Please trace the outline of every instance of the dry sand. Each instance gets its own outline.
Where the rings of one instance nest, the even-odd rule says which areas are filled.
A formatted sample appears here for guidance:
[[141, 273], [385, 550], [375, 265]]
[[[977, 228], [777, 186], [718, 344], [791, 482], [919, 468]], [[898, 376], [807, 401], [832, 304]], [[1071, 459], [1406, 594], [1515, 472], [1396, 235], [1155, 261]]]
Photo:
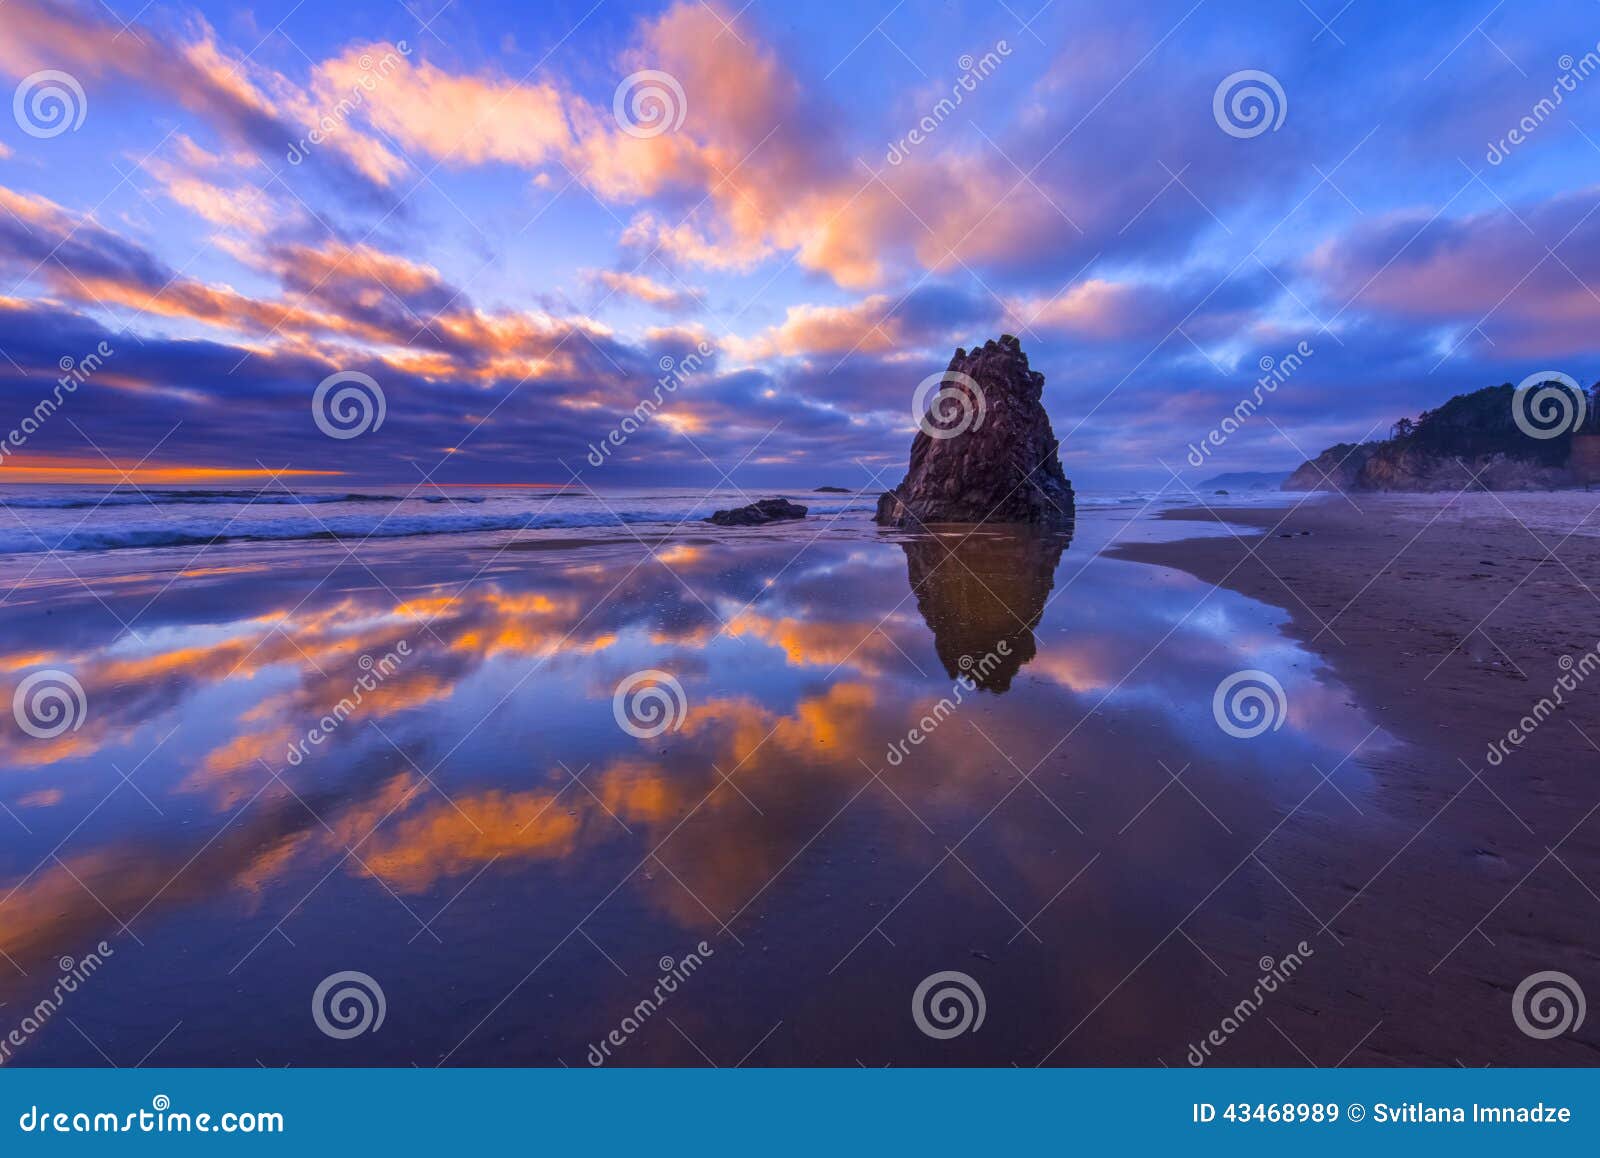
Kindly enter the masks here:
[[1600, 1064], [1600, 1016], [1591, 1016], [1579, 1031], [1544, 1041], [1511, 1030], [1511, 994], [1522, 979], [1543, 969], [1564, 971], [1600, 997], [1600, 669], [1495, 767], [1486, 757], [1566, 672], [1561, 663], [1594, 652], [1600, 631], [1600, 493], [1399, 497], [1326, 496], [1292, 507], [1169, 511], [1166, 519], [1229, 523], [1238, 535], [1116, 547], [1114, 556], [1165, 565], [1287, 609], [1286, 631], [1316, 653], [1400, 744], [1350, 758], [1375, 777], [1382, 818], [1324, 806], [1294, 815], [1272, 846], [1288, 855], [1272, 866], [1287, 890], [1338, 938], [1312, 972], [1321, 994], [1296, 981], [1297, 1011], [1282, 1023], [1286, 1063], [1302, 1033], [1354, 1046], [1345, 1064]]

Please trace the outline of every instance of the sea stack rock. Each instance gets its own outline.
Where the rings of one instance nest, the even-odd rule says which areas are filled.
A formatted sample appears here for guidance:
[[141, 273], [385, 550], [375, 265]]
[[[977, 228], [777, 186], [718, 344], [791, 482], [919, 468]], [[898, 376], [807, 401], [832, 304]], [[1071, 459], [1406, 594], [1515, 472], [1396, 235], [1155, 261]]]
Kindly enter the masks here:
[[880, 497], [874, 521], [887, 526], [915, 528], [925, 524], [956, 523], [1024, 524], [1070, 531], [1075, 521], [1074, 493], [1060, 463], [1057, 442], [1041, 400], [1045, 376], [1031, 369], [1016, 337], [1005, 335], [969, 352], [958, 348], [946, 371], [923, 380], [912, 403], [922, 414], [904, 481]]

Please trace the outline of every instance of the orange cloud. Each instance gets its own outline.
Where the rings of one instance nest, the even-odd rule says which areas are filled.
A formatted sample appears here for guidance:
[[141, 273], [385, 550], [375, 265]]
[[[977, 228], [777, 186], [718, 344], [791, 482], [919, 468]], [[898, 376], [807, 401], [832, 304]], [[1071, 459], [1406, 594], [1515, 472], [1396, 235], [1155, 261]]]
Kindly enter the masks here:
[[[682, 0], [639, 28], [636, 44], [619, 62], [622, 69], [657, 69], [672, 75], [683, 90], [683, 122], [675, 130], [644, 138], [623, 131], [608, 100], [593, 104], [550, 79], [455, 73], [418, 57], [403, 43], [357, 44], [313, 66], [309, 87], [224, 52], [203, 22], [180, 44], [147, 34], [111, 42], [117, 28], [104, 22], [70, 20], [32, 0], [10, 0], [6, 12], [16, 31], [0, 49], [0, 66], [16, 73], [66, 63], [93, 77], [110, 71], [160, 90], [265, 152], [299, 144], [275, 138], [315, 130], [326, 146], [376, 185], [391, 186], [408, 170], [410, 155], [457, 165], [503, 164], [534, 171], [543, 178], [560, 165], [603, 201], [632, 203], [667, 194], [683, 194], [697, 207], [687, 219], [661, 218], [659, 208], [642, 207], [622, 233], [623, 244], [712, 269], [745, 269], [776, 253], [792, 253], [799, 265], [854, 289], [877, 286], [901, 263], [941, 273], [974, 261], [1019, 258], [1036, 253], [1040, 238], [1059, 234], [1075, 199], [1069, 191], [1020, 181], [1009, 163], [992, 152], [921, 152], [874, 175], [835, 129], [840, 119], [739, 16], [695, 0]], [[237, 198], [216, 185], [173, 183], [172, 196], [215, 223], [237, 229], [249, 223]], [[667, 304], [666, 287], [635, 283], [611, 287], [656, 304]]]
[[162, 187], [168, 198], [214, 225], [253, 234], [262, 234], [283, 211], [269, 205], [269, 199], [259, 187], [226, 188], [194, 175], [194, 170], [208, 162], [193, 156], [210, 157], [191, 142], [178, 146], [182, 165], [155, 159], [146, 160], [143, 167]]
[[[313, 80], [319, 103], [328, 108], [348, 107], [408, 150], [460, 165], [496, 162], [535, 168], [566, 149], [571, 139], [560, 94], [552, 85], [518, 83], [495, 77], [454, 75], [426, 62], [411, 63], [403, 45], [374, 44], [354, 47], [316, 67]], [[381, 164], [373, 174], [387, 180], [396, 174]], [[332, 133], [330, 140], [338, 142], [356, 134]]]
[[767, 330], [749, 342], [730, 342], [730, 352], [751, 362], [777, 356], [803, 356], [817, 354], [882, 353], [905, 348], [909, 343], [903, 317], [891, 316], [899, 300], [879, 293], [846, 306], [822, 306], [803, 304], [788, 307], [784, 322]]
[[268, 220], [264, 212], [265, 199], [258, 189], [228, 189], [191, 178], [176, 177], [166, 183], [166, 193], [175, 201], [216, 225], [254, 233], [264, 232]]
[[1074, 285], [1052, 298], [1014, 299], [1007, 302], [1008, 313], [1021, 329], [1049, 330], [1080, 337], [1113, 338], [1125, 336], [1139, 325], [1137, 293], [1131, 285], [1092, 278]]
[[642, 30], [640, 48], [629, 61], [665, 70], [681, 82], [689, 107], [681, 130], [641, 141], [575, 115], [580, 137], [572, 165], [601, 196], [630, 201], [673, 187], [701, 190], [705, 204], [687, 220], [664, 221], [648, 210], [637, 215], [623, 234], [624, 244], [711, 268], [746, 269], [775, 252], [790, 251], [802, 267], [826, 273], [840, 285], [860, 289], [882, 283], [896, 262], [908, 259], [939, 273], [972, 261], [1024, 257], [1036, 251], [1040, 237], [1061, 233], [1071, 196], [1059, 189], [1047, 196], [1035, 185], [1019, 181], [1010, 164], [992, 153], [922, 153], [875, 174], [829, 131], [838, 116], [809, 98], [806, 87], [745, 27], [735, 37], [724, 34], [723, 22], [740, 23], [703, 3], [678, 3]]
[[72, 7], [33, 0], [9, 0], [4, 7], [4, 36], [0, 36], [0, 71], [20, 77], [44, 68], [67, 69], [94, 94], [95, 86], [88, 82], [122, 78], [169, 96], [191, 112], [204, 117], [236, 141], [263, 146], [283, 135], [271, 101], [246, 75], [245, 61], [230, 59], [218, 45], [212, 29], [197, 16], [189, 22], [191, 40], [175, 44], [143, 26], [129, 31], [96, 15]]
[[[0, 258], [48, 283], [64, 299], [97, 306], [122, 305], [157, 317], [178, 318], [261, 339], [264, 348], [279, 347], [325, 361], [331, 360], [322, 340], [330, 336], [365, 344], [365, 356], [422, 376], [483, 382], [578, 375], [581, 347], [568, 341], [576, 334], [609, 339], [609, 328], [584, 316], [558, 317], [539, 310], [479, 310], [431, 266], [363, 244], [286, 245], [261, 252], [237, 238], [226, 249], [238, 259], [278, 278], [288, 292], [282, 299], [263, 299], [182, 276], [95, 222], [48, 199], [0, 187], [0, 206], [30, 228], [0, 235]], [[174, 183], [172, 195], [224, 223], [252, 209], [229, 199], [228, 192], [198, 181]], [[120, 259], [105, 261], [107, 251]]]
[[608, 289], [613, 294], [631, 298], [647, 304], [674, 310], [686, 309], [695, 305], [704, 297], [704, 291], [690, 287], [672, 288], [641, 274], [607, 270], [596, 270], [586, 273], [589, 278]]

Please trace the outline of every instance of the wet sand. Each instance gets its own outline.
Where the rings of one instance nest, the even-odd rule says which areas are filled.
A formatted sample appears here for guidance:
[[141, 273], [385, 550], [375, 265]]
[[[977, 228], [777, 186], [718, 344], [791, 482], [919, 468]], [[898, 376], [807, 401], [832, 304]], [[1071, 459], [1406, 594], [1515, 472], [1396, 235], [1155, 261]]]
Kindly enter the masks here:
[[[1203, 523], [1212, 538], [1113, 546], [1111, 556], [1168, 566], [1286, 610], [1285, 632], [1316, 656], [1398, 743], [1375, 758], [1365, 751], [1352, 758], [1376, 775], [1375, 801], [1389, 819], [1385, 836], [1355, 813], [1297, 814], [1289, 824], [1291, 861], [1275, 868], [1284, 885], [1344, 943], [1327, 950], [1342, 979], [1315, 997], [1296, 982], [1308, 1020], [1341, 1022], [1353, 1038], [1371, 1030], [1345, 1064], [1595, 1064], [1600, 1058], [1595, 1023], [1548, 1041], [1503, 1034], [1515, 985], [1532, 972], [1560, 969], [1600, 993], [1600, 776], [1600, 671], [1564, 695], [1567, 703], [1492, 764], [1487, 755], [1568, 672], [1563, 657], [1579, 660], [1600, 641], [1600, 514], [1600, 495], [1560, 494], [1321, 498], [1296, 506], [1173, 510], [1163, 520]], [[1238, 534], [1213, 535], [1225, 523]]]

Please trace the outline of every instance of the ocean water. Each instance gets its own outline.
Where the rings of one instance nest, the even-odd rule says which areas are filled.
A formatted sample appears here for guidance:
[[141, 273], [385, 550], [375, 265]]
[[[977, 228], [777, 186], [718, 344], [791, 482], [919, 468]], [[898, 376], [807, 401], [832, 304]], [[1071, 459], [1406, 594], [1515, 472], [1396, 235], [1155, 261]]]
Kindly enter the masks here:
[[[784, 491], [650, 487], [595, 491], [529, 487], [219, 488], [160, 488], [0, 485], [0, 555], [87, 552], [134, 548], [193, 547], [232, 542], [336, 539], [348, 542], [417, 536], [560, 531], [633, 527], [659, 532], [706, 518], [712, 511], [779, 494], [807, 506], [813, 516], [835, 518], [872, 512], [878, 492], [839, 495], [797, 490]], [[1079, 510], [1140, 510], [1198, 503], [1196, 495], [1174, 491], [1079, 492]], [[1280, 500], [1273, 492], [1243, 492], [1207, 500], [1235, 504]]]
[[[541, 528], [344, 543], [303, 539], [21, 557], [0, 589], [0, 832], [0, 1032], [23, 1031], [5, 1065], [575, 1065], [673, 1065], [1182, 1063], [1187, 1050], [1233, 1009], [1260, 961], [1308, 943], [1316, 962], [1271, 1019], [1317, 1059], [1335, 1063], [1368, 1024], [1335, 941], [1287, 892], [1324, 858], [1393, 849], [1409, 834], [1385, 826], [1363, 763], [1384, 737], [1308, 653], [1279, 631], [1284, 613], [1169, 570], [1107, 557], [1113, 539], [1192, 535], [1204, 525], [1152, 521], [1148, 497], [1086, 498], [1075, 536], [888, 534], [870, 524], [861, 499], [819, 497], [838, 519], [639, 538], [569, 529], [603, 524], [598, 500], [479, 494], [467, 505], [352, 498], [249, 506], [191, 492], [164, 503], [28, 508], [25, 515], [64, 535], [90, 511], [101, 534], [179, 530], [196, 519], [316, 535], [309, 509], [372, 531], [390, 512], [418, 527], [477, 517]], [[946, 1040], [919, 1027], [913, 999], [929, 977], [965, 975], [987, 1001], [982, 1026]], [[1271, 727], [1243, 740], [1220, 727], [1214, 691], [1237, 672], [1268, 672], [1282, 689]], [[357, 975], [383, 1000], [384, 1021], [330, 1034], [326, 998]], [[1295, 1049], [1262, 1017], [1229, 1044], [1228, 1063], [1298, 1064]], [[661, 525], [728, 497], [643, 492], [604, 501]], [[102, 964], [47, 1022], [23, 1021], [68, 967], [95, 953]], [[1313, 812], [1337, 823], [1338, 843], [1308, 846], [1300, 825]], [[1408, 1033], [1458, 1009], [1384, 1009]]]

